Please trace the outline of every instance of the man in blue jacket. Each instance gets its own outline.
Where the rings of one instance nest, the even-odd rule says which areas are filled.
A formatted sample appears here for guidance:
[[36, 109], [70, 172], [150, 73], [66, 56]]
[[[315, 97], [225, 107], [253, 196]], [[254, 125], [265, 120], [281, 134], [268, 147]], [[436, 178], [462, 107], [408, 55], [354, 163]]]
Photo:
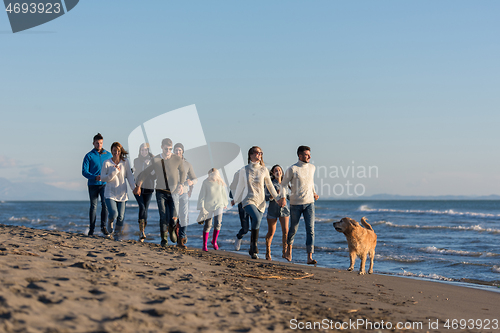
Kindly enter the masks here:
[[102, 164], [106, 160], [112, 157], [111, 153], [103, 149], [103, 136], [99, 133], [94, 136], [93, 141], [94, 148], [84, 156], [82, 167], [82, 175], [88, 179], [88, 188], [90, 200], [90, 208], [89, 215], [90, 223], [88, 235], [93, 235], [96, 221], [96, 213], [98, 202], [99, 195], [101, 199], [101, 230], [105, 237], [109, 235], [105, 224], [107, 216], [107, 210], [104, 195], [104, 191], [106, 183], [101, 181], [100, 177]]

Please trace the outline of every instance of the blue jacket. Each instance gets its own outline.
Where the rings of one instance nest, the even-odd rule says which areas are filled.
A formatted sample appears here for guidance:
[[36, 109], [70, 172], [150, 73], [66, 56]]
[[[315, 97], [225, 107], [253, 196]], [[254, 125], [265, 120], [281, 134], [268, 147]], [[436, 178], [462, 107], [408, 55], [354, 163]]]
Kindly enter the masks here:
[[101, 175], [101, 168], [104, 161], [112, 157], [111, 153], [103, 149], [100, 154], [96, 149], [92, 149], [89, 153], [86, 154], [83, 160], [82, 169], [82, 175], [88, 179], [88, 185], [102, 185], [106, 184], [105, 182], [97, 181], [96, 182], [95, 177]]

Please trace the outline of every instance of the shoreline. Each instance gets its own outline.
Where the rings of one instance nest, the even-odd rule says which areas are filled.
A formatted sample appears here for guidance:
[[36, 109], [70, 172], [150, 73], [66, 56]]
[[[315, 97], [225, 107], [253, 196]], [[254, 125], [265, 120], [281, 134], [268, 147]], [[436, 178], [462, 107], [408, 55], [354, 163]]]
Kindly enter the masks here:
[[[60, 332], [117, 331], [129, 332], [172, 331], [186, 332], [199, 331], [236, 331], [241, 332], [292, 331], [293, 327], [328, 320], [334, 324], [363, 320], [374, 323], [422, 323], [422, 327], [407, 329], [381, 327], [388, 331], [443, 332], [447, 320], [460, 319], [490, 322], [490, 327], [500, 312], [500, 292], [456, 285], [452, 282], [411, 278], [401, 279], [406, 276], [376, 274], [361, 276], [345, 270], [252, 259], [243, 254], [211, 250], [207, 252], [192, 248], [181, 250], [173, 246], [163, 248], [156, 244], [132, 241], [116, 242], [102, 237], [0, 224], [0, 327], [7, 331]], [[374, 331], [368, 328], [351, 326], [343, 330], [357, 332]], [[459, 331], [485, 331], [476, 326]], [[322, 331], [332, 331], [331, 327], [324, 326]]]

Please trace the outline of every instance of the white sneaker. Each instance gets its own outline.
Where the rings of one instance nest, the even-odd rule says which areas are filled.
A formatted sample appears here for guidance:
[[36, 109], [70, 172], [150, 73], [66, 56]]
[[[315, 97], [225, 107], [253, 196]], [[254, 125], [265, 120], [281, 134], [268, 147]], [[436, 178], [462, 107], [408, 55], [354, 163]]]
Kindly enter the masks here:
[[242, 239], [240, 239], [236, 238], [234, 245], [236, 251], [239, 251], [242, 243]]

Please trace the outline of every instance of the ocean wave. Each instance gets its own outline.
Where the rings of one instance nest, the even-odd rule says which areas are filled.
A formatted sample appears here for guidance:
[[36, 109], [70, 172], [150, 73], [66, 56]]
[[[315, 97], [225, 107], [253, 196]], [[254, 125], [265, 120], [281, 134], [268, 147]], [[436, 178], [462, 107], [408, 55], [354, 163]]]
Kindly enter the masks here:
[[487, 257], [500, 256], [500, 254], [489, 252], [476, 252], [472, 251], [454, 250], [446, 249], [442, 248], [438, 248], [434, 246], [428, 246], [430, 247], [421, 248], [418, 250], [428, 253], [437, 253], [441, 254], [458, 255], [464, 256], [481, 257]]
[[464, 216], [474, 217], [489, 218], [495, 218], [500, 217], [500, 214], [481, 213], [473, 212], [457, 212], [451, 209], [447, 210], [409, 210], [387, 209], [379, 209], [371, 208], [367, 205], [363, 205], [358, 208], [358, 211], [367, 212], [383, 212], [398, 213], [421, 214], [441, 215]]
[[492, 272], [496, 273], [500, 273], [500, 266], [494, 265], [492, 268]]
[[401, 273], [397, 273], [397, 275], [408, 276], [412, 277], [425, 278], [436, 280], [445, 281], [458, 281], [458, 280], [451, 278], [449, 278], [433, 273], [426, 275], [422, 273], [419, 273], [417, 274], [403, 270], [403, 272]]
[[[339, 247], [335, 248], [329, 247], [315, 246], [314, 250], [317, 252], [347, 252], [348, 250], [348, 248]], [[306, 247], [303, 248], [306, 249]], [[295, 245], [294, 247], [296, 247]]]
[[31, 219], [27, 217], [18, 217], [12, 216], [8, 219], [9, 221], [22, 222], [39, 223], [43, 221], [40, 219]]
[[386, 225], [390, 227], [399, 228], [425, 229], [440, 229], [457, 230], [461, 230], [465, 231], [469, 230], [474, 231], [483, 232], [500, 233], [500, 229], [489, 228], [485, 228], [479, 225], [469, 226], [452, 226], [430, 225], [423, 226], [417, 225], [400, 225], [387, 221], [380, 221], [371, 223], [372, 226], [381, 225]]
[[337, 219], [327, 218], [315, 217], [315, 223], [330, 223], [335, 221], [335, 222], [339, 220]]
[[425, 259], [421, 257], [417, 257], [402, 255], [385, 255], [375, 254], [375, 258], [376, 260], [387, 261], [391, 261], [403, 263], [414, 263], [423, 262], [426, 260]]

